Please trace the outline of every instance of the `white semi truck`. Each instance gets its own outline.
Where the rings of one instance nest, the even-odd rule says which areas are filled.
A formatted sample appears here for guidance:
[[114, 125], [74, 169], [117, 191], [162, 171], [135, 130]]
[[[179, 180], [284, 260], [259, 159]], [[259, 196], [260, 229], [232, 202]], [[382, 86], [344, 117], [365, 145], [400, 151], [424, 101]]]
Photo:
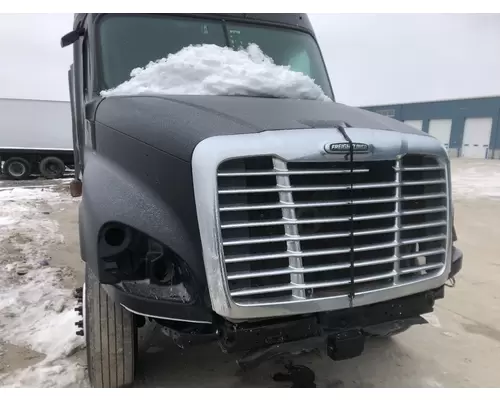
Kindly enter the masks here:
[[3, 175], [9, 178], [19, 180], [26, 179], [32, 175], [39, 174], [48, 179], [61, 178], [66, 169], [74, 167], [72, 125], [70, 103], [65, 101], [30, 100], [26, 99], [0, 99], [0, 160]]

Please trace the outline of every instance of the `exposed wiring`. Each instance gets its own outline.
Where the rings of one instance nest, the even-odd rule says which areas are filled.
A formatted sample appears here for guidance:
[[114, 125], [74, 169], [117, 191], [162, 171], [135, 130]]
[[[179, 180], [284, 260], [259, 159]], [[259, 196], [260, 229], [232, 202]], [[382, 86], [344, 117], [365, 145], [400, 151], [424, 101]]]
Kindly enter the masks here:
[[445, 286], [453, 288], [454, 286], [455, 288], [456, 282], [455, 277], [451, 277], [453, 278], [450, 278], [448, 282], [450, 283], [445, 283]]

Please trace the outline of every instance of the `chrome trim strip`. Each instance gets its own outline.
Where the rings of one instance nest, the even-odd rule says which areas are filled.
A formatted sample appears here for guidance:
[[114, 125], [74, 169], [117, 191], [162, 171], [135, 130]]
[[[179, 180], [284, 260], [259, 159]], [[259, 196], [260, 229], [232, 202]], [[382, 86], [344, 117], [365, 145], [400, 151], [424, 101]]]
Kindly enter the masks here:
[[440, 248], [436, 249], [419, 252], [414, 253], [401, 256], [400, 259], [404, 260], [416, 258], [424, 256], [434, 255], [441, 254], [446, 252], [446, 249]]
[[426, 236], [421, 238], [417, 238], [404, 240], [399, 240], [399, 244], [401, 245], [416, 244], [414, 243], [424, 242], [446, 240], [446, 235], [435, 235], [433, 236]]
[[[226, 189], [217, 190], [219, 194], [256, 194], [260, 193], [287, 192], [298, 192], [317, 191], [350, 190], [352, 185], [335, 185], [333, 186], [318, 186], [272, 187], [246, 188]], [[379, 182], [381, 183], [365, 184], [353, 184], [351, 188], [357, 190], [375, 188], [383, 188], [394, 187], [398, 185], [396, 182]], [[438, 180], [416, 181], [406, 181], [401, 183], [402, 186], [413, 186], [437, 184], [442, 184], [447, 182], [444, 180], [440, 179]]]
[[418, 186], [422, 185], [441, 184], [446, 183], [446, 180], [442, 179], [438, 179], [436, 180], [429, 180], [423, 181], [425, 180], [419, 181], [405, 181], [401, 182], [401, 185], [404, 186]]
[[162, 317], [144, 313], [138, 312], [120, 303], [121, 306], [131, 313], [151, 318], [153, 318], [165, 320], [169, 320], [183, 322], [195, 323], [206, 324], [212, 324], [212, 322], [206, 321], [199, 321], [183, 319], [173, 318]]
[[421, 200], [426, 199], [441, 198], [446, 197], [446, 193], [437, 193], [435, 194], [418, 195], [408, 196], [403, 196], [399, 198], [393, 197], [386, 197], [366, 199], [358, 199], [353, 201], [347, 200], [343, 201], [311, 202], [303, 203], [299, 202], [292, 204], [279, 204], [281, 203], [269, 204], [244, 205], [240, 206], [224, 206], [220, 208], [221, 212], [241, 211], [274, 209], [291, 207], [292, 208], [323, 207], [337, 206], [355, 204], [371, 204], [392, 202], [399, 201]]
[[403, 230], [408, 230], [421, 229], [431, 227], [442, 226], [447, 224], [448, 223], [444, 220], [440, 220], [442, 221], [437, 221], [420, 224], [405, 225], [400, 228]]
[[399, 172], [422, 171], [444, 170], [443, 166], [434, 166], [414, 167], [408, 167], [396, 166], [394, 169]]
[[[318, 256], [342, 254], [349, 253], [352, 248], [349, 247], [326, 250], [302, 251], [279, 253], [275, 253], [251, 256], [226, 257], [225, 264], [231, 264], [236, 263], [268, 260], [288, 258], [291, 260], [297, 258], [314, 257]], [[421, 242], [434, 241], [446, 239], [441, 235], [440, 236], [428, 237], [421, 239], [414, 239], [396, 242], [379, 243], [372, 245], [360, 246], [354, 247], [353, 251], [358, 252], [369, 251], [386, 248], [396, 248], [404, 244], [409, 244]], [[408, 255], [400, 256], [395, 254], [394, 256], [396, 260], [400, 260], [441, 253], [446, 251], [443, 249], [436, 253], [424, 254], [427, 252], [419, 252]], [[291, 265], [296, 264], [290, 261]]]
[[[217, 177], [240, 177], [263, 176], [277, 176], [284, 175], [288, 176], [293, 175], [308, 175], [331, 174], [346, 174], [351, 172], [351, 170], [337, 170], [333, 169], [329, 170], [287, 170], [276, 169], [273, 171], [266, 171], [244, 172], [239, 172], [235, 171], [229, 172], [223, 172], [217, 173]], [[365, 173], [370, 171], [367, 169], [354, 169], [352, 172], [357, 173]]]
[[[283, 253], [274, 253], [262, 255], [252, 256], [226, 257], [226, 264], [230, 263], [234, 263], [275, 259], [290, 258], [291, 260], [295, 258], [313, 257], [318, 256], [348, 253], [351, 251], [351, 247], [347, 247], [343, 248], [339, 248], [327, 250], [301, 251], [300, 250]], [[357, 246], [353, 248], [353, 252], [358, 252], [369, 251], [397, 246], [397, 242], [391, 241], [393, 242], [379, 243], [373, 245]]]
[[[350, 221], [351, 217], [337, 217], [333, 218], [328, 218], [306, 219], [295, 220], [288, 219], [264, 221], [260, 222], [240, 222], [225, 224], [221, 224], [221, 229], [231, 229], [255, 227], [287, 225], [310, 224], [343, 222]], [[430, 208], [411, 210], [400, 212], [396, 211], [389, 213], [385, 213], [361, 215], [357, 215], [352, 218], [352, 220], [357, 221], [388, 218], [411, 215], [442, 212], [446, 212], [446, 207], [436, 207], [434, 208]]]
[[[334, 185], [332, 186], [306, 186], [284, 187], [270, 187], [248, 188], [224, 189], [218, 190], [218, 194], [246, 194], [269, 193], [286, 191], [287, 192], [298, 192], [319, 191], [342, 190], [351, 190], [351, 185]], [[395, 182], [380, 182], [382, 183], [370, 184], [356, 184], [352, 185], [352, 189], [357, 189], [384, 188], [396, 186]], [[421, 184], [426, 184], [423, 180]], [[438, 183], [445, 183], [443, 182], [435, 182]]]
[[[290, 268], [282, 268], [279, 269], [267, 271], [243, 273], [228, 273], [228, 279], [231, 280], [245, 279], [266, 276], [273, 276], [286, 274], [290, 274]], [[304, 268], [300, 270], [295, 270], [296, 273], [306, 274], [316, 272], [332, 271], [344, 269], [348, 269], [351, 265], [348, 263], [341, 264], [337, 264], [317, 266]], [[379, 259], [357, 262], [353, 263], [355, 268], [381, 264], [394, 263], [396, 260], [394, 256], [383, 259]]]
[[[265, 237], [253, 239], [239, 239], [227, 241], [222, 244], [225, 246], [232, 246], [254, 244], [286, 241], [291, 239], [304, 241], [305, 240], [314, 240], [329, 239], [345, 237], [350, 237], [350, 232], [340, 232], [342, 233], [321, 234], [290, 236], [269, 237]], [[358, 231], [354, 231], [353, 236], [359, 236], [371, 235], [395, 232], [398, 228], [394, 226], [394, 227], [378, 229]], [[438, 221], [439, 222], [403, 226], [400, 230], [407, 230], [446, 225], [445, 221], [442, 222]], [[405, 241], [400, 244], [410, 244], [410, 241]], [[444, 241], [447, 238], [443, 235], [440, 235]], [[426, 237], [418, 240], [423, 241], [430, 237]], [[440, 239], [431, 239], [435, 241]]]
[[[351, 283], [351, 279], [346, 279], [342, 280], [334, 280], [323, 282], [296, 285], [292, 284], [251, 289], [236, 290], [231, 292], [231, 296], [243, 296], [259, 294], [272, 293], [287, 291], [293, 291], [298, 287], [302, 289], [302, 290], [309, 289], [323, 288], [347, 285]], [[364, 283], [391, 278], [395, 277], [396, 271], [391, 271], [387, 273], [370, 275], [362, 278], [355, 278], [354, 283]]]
[[406, 268], [400, 271], [400, 274], [403, 275], [417, 272], [426, 271], [431, 269], [442, 268], [444, 264], [440, 263], [436, 263], [432, 264], [427, 264], [422, 266], [411, 268]]
[[[348, 237], [352, 234], [349, 232], [339, 232], [337, 233], [316, 234], [304, 235], [297, 235], [296, 237], [288, 236], [269, 237], [265, 237], [253, 239], [239, 239], [227, 241], [222, 244], [225, 246], [242, 245], [285, 241], [291, 238], [302, 241], [307, 240], [315, 240], [339, 238]], [[374, 229], [366, 230], [354, 231], [353, 234], [355, 236], [363, 236], [381, 234], [394, 232], [396, 228], [394, 226], [389, 228]]]

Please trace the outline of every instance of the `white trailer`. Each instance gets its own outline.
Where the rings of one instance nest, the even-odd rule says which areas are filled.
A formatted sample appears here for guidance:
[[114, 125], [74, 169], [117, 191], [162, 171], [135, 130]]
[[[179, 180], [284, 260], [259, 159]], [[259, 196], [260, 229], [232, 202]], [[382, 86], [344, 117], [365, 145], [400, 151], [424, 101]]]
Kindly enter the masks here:
[[72, 121], [70, 103], [65, 101], [30, 100], [25, 99], [0, 99], [0, 159], [3, 175], [13, 179], [25, 179], [33, 174], [39, 174], [49, 179], [63, 176], [65, 169], [74, 167], [73, 150]]

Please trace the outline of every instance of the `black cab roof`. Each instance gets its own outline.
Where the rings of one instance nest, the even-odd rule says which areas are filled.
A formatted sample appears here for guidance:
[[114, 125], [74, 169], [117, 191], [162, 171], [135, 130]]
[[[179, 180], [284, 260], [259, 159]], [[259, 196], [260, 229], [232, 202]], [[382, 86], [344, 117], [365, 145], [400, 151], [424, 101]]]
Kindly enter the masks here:
[[[268, 14], [260, 13], [244, 14], [228, 13], [226, 14], [173, 14], [171, 15], [188, 16], [193, 16], [213, 18], [223, 18], [233, 20], [244, 21], [258, 23], [270, 24], [290, 27], [307, 31], [314, 36], [314, 32], [310, 21], [306, 13], [301, 13]], [[74, 29], [89, 20], [93, 20], [97, 14], [74, 14]]]

